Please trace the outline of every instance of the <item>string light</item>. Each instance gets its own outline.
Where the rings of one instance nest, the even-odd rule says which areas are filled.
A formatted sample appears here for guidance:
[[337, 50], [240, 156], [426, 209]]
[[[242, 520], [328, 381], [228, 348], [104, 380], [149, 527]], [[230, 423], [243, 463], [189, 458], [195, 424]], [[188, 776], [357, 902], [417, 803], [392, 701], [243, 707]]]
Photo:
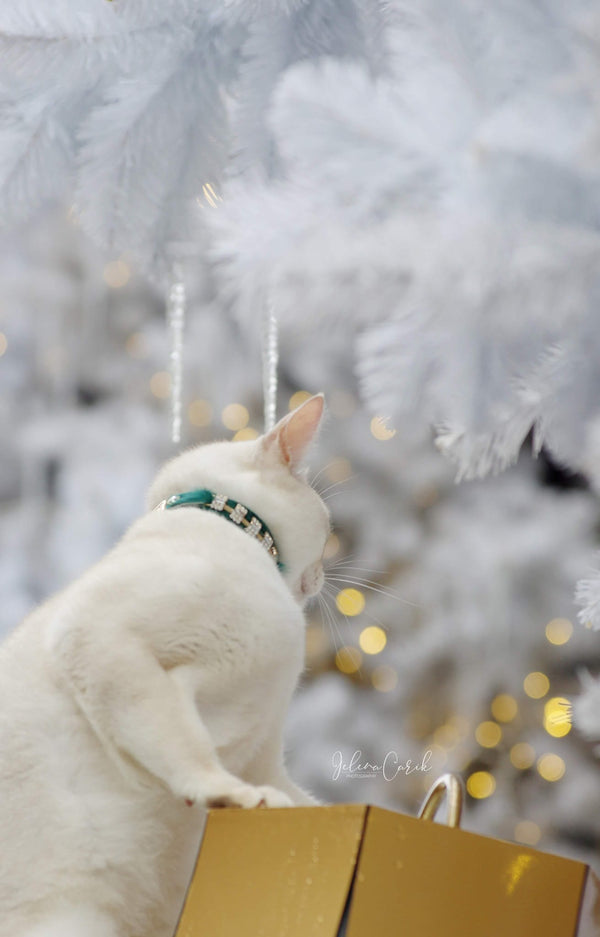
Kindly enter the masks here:
[[475, 731], [475, 737], [480, 746], [487, 748], [492, 748], [498, 745], [502, 737], [502, 729], [498, 724], [492, 721], [484, 721], [478, 725]]
[[392, 667], [384, 665], [375, 669], [371, 675], [371, 681], [375, 689], [381, 692], [390, 692], [397, 686], [398, 680], [398, 675]]
[[516, 716], [518, 712], [518, 704], [514, 697], [508, 694], [499, 694], [493, 699], [490, 707], [492, 714], [497, 721], [505, 723], [512, 721]]
[[166, 315], [170, 341], [169, 364], [171, 379], [171, 441], [178, 444], [181, 439], [183, 384], [183, 346], [187, 301], [186, 288], [182, 263], [175, 260], [172, 264], [170, 275], [170, 281], [167, 292]]
[[550, 682], [547, 676], [540, 672], [531, 672], [524, 678], [523, 686], [526, 694], [533, 699], [541, 699], [548, 693], [550, 686]]
[[385, 632], [380, 626], [369, 626], [362, 631], [359, 638], [359, 644], [363, 652], [370, 655], [375, 655], [381, 652], [384, 648], [387, 642], [387, 637]]
[[335, 662], [336, 666], [342, 673], [351, 674], [359, 670], [362, 662], [362, 656], [360, 652], [357, 648], [350, 646], [344, 646], [336, 653]]
[[247, 408], [241, 404], [237, 403], [233, 403], [226, 406], [222, 412], [221, 417], [222, 421], [226, 428], [232, 431], [237, 431], [246, 427], [249, 421], [249, 412]]
[[566, 767], [564, 760], [559, 756], [553, 753], [547, 753], [538, 758], [537, 767], [538, 772], [542, 778], [550, 782], [555, 782], [561, 779], [565, 775]]
[[380, 416], [376, 416], [372, 418], [370, 425], [370, 431], [375, 438], [380, 441], [386, 441], [392, 438], [396, 435], [396, 429], [391, 429], [386, 426], [386, 418]]
[[546, 626], [545, 631], [546, 639], [553, 645], [560, 646], [568, 642], [572, 635], [573, 631], [573, 626], [570, 620], [563, 618], [554, 618]]
[[558, 738], [566, 736], [571, 730], [572, 726], [571, 717], [571, 703], [567, 698], [559, 697], [554, 697], [545, 702], [543, 723], [546, 731], [549, 735]]
[[468, 793], [475, 799], [484, 799], [492, 795], [496, 788], [496, 782], [493, 776], [488, 771], [477, 771], [470, 775], [466, 784]]
[[510, 751], [510, 760], [514, 767], [520, 770], [525, 770], [529, 768], [533, 765], [535, 758], [535, 749], [529, 743], [523, 742], [515, 744]]
[[213, 409], [211, 405], [208, 401], [201, 399], [196, 399], [189, 404], [188, 411], [188, 419], [193, 426], [200, 427], [205, 427], [211, 424], [213, 416]]
[[261, 348], [264, 409], [264, 432], [269, 432], [275, 426], [276, 420], [278, 380], [279, 342], [277, 317], [271, 294], [267, 289], [261, 320]]
[[337, 609], [344, 615], [351, 617], [359, 615], [364, 610], [365, 604], [365, 599], [362, 593], [358, 589], [352, 588], [347, 588], [340, 591], [335, 598]]

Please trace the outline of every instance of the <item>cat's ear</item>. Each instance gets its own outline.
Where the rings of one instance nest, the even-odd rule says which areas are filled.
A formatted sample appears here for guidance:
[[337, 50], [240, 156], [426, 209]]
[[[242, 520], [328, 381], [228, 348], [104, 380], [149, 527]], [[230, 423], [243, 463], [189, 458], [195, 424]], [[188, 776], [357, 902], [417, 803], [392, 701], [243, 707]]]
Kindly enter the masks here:
[[259, 459], [263, 465], [286, 465], [292, 471], [296, 471], [302, 462], [307, 450], [317, 433], [323, 416], [324, 408], [324, 394], [319, 394], [310, 398], [289, 414], [279, 421], [273, 429], [261, 439]]

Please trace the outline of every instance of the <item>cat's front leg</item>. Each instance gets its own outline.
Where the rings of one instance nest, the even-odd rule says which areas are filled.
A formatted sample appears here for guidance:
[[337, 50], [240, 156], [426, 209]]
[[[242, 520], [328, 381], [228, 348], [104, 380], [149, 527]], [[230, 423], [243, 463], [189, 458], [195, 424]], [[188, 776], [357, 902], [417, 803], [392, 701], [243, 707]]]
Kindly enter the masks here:
[[278, 723], [267, 735], [244, 772], [245, 779], [257, 783], [267, 780], [278, 790], [283, 792], [295, 806], [319, 806], [320, 802], [310, 794], [298, 786], [289, 776], [285, 767], [283, 753], [282, 727]]
[[270, 786], [249, 784], [229, 773], [220, 762], [209, 733], [192, 701], [169, 671], [165, 670], [143, 638], [122, 623], [105, 624], [101, 631], [63, 620], [49, 636], [49, 651], [57, 671], [108, 754], [117, 762], [125, 755], [169, 787], [175, 796], [189, 803], [205, 807], [228, 806], [288, 806], [291, 802], [288, 796]]
[[[257, 784], [247, 783], [222, 768], [217, 774], [206, 773], [201, 780], [205, 794], [205, 798], [197, 798], [201, 805], [206, 800], [207, 805], [211, 807], [229, 806], [250, 807], [258, 806], [275, 807], [293, 806], [293, 797], [283, 789], [279, 789], [276, 785], [261, 783]], [[170, 670], [170, 676], [176, 684], [185, 702], [200, 723], [204, 726], [196, 705], [196, 692], [198, 677], [197, 667], [184, 665]]]

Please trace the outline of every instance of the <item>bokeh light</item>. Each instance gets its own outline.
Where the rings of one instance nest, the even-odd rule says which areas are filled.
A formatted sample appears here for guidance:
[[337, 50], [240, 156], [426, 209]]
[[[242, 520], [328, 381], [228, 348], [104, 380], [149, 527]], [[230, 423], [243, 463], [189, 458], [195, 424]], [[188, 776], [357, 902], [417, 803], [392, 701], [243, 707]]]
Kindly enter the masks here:
[[384, 648], [387, 642], [387, 637], [385, 632], [380, 626], [369, 626], [362, 631], [359, 638], [359, 644], [363, 652], [370, 655], [375, 655], [381, 652]]
[[518, 712], [518, 705], [516, 699], [512, 696], [508, 694], [499, 694], [492, 700], [491, 707], [492, 714], [497, 721], [505, 723], [512, 721], [516, 716]]
[[127, 263], [121, 259], [109, 262], [104, 268], [103, 273], [103, 278], [106, 284], [112, 289], [118, 289], [123, 287], [130, 281], [131, 272]]
[[560, 780], [565, 775], [566, 767], [564, 760], [559, 755], [552, 753], [546, 753], [539, 758], [537, 762], [537, 768], [538, 772], [542, 778], [548, 781], [553, 782]]
[[382, 441], [386, 441], [392, 438], [396, 435], [396, 430], [388, 428], [386, 418], [380, 416], [376, 416], [372, 418], [370, 425], [370, 430], [375, 439]]
[[541, 835], [540, 827], [532, 821], [528, 820], [522, 820], [516, 824], [514, 832], [514, 841], [527, 845], [534, 846], [539, 842]]
[[526, 694], [533, 699], [538, 699], [542, 698], [548, 693], [550, 686], [550, 682], [547, 676], [541, 672], [530, 672], [525, 678], [523, 682], [523, 686]]
[[438, 727], [433, 734], [433, 742], [446, 750], [453, 748], [459, 740], [460, 736], [460, 732], [456, 726], [448, 722]]
[[342, 673], [349, 674], [355, 673], [360, 668], [362, 661], [362, 654], [357, 648], [350, 646], [344, 646], [336, 653], [335, 662], [336, 666]]
[[303, 390], [299, 390], [292, 395], [289, 400], [288, 406], [289, 412], [294, 410], [307, 400], [313, 396], [310, 392]]
[[565, 618], [555, 618], [548, 622], [545, 629], [545, 634], [549, 643], [559, 646], [568, 642], [572, 635], [573, 631], [573, 625], [571, 621]]
[[496, 782], [493, 776], [488, 771], [477, 771], [470, 775], [467, 781], [466, 785], [469, 795], [475, 799], [484, 799], [492, 795], [496, 788]]
[[544, 727], [547, 733], [552, 736], [558, 738], [566, 736], [571, 730], [572, 726], [571, 713], [571, 701], [564, 697], [552, 697], [544, 704], [544, 717], [543, 721]]
[[150, 389], [152, 394], [159, 399], [165, 399], [169, 397], [171, 388], [171, 377], [169, 373], [164, 371], [154, 373], [150, 379]]
[[326, 543], [324, 550], [323, 559], [328, 560], [336, 556], [340, 549], [340, 539], [335, 533], [331, 533]]
[[352, 474], [352, 467], [350, 461], [345, 458], [340, 457], [332, 460], [327, 466], [324, 473], [331, 483], [339, 483], [348, 480]]
[[237, 431], [247, 426], [250, 418], [248, 409], [244, 405], [237, 403], [231, 403], [224, 408], [221, 415], [222, 421], [225, 427], [231, 431]]
[[392, 667], [385, 665], [375, 668], [371, 675], [371, 682], [375, 689], [381, 692], [390, 692], [397, 686], [398, 680], [398, 675]]
[[213, 409], [211, 405], [207, 400], [201, 399], [195, 399], [189, 404], [188, 411], [188, 417], [191, 424], [197, 427], [206, 427], [211, 424], [213, 416]]
[[523, 742], [518, 742], [510, 749], [510, 760], [514, 767], [520, 770], [525, 770], [531, 767], [535, 760], [535, 749], [529, 743]]
[[256, 439], [260, 435], [258, 431], [253, 427], [247, 426], [237, 431], [233, 437], [233, 441], [242, 441]]
[[337, 608], [342, 614], [350, 617], [359, 615], [363, 610], [365, 606], [365, 600], [364, 596], [360, 590], [353, 588], [345, 588], [338, 593], [335, 600]]
[[484, 721], [478, 725], [475, 731], [475, 736], [478, 743], [481, 747], [491, 748], [495, 747], [500, 741], [502, 737], [502, 729], [498, 724], [492, 721]]

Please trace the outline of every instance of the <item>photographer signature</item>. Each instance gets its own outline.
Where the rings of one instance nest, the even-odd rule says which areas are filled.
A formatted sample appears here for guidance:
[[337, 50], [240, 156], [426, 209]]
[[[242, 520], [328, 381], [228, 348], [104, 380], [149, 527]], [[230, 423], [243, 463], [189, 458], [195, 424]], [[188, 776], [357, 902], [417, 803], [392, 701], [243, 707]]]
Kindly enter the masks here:
[[363, 778], [380, 776], [387, 781], [392, 781], [400, 774], [409, 775], [415, 772], [427, 772], [432, 769], [430, 763], [432, 756], [432, 750], [425, 751], [420, 761], [409, 759], [403, 762], [396, 751], [388, 751], [381, 763], [374, 763], [362, 760], [362, 752], [358, 750], [354, 751], [349, 761], [345, 761], [342, 752], [339, 750], [333, 753], [332, 761], [333, 769], [332, 780], [338, 780], [342, 775], [346, 778]]

